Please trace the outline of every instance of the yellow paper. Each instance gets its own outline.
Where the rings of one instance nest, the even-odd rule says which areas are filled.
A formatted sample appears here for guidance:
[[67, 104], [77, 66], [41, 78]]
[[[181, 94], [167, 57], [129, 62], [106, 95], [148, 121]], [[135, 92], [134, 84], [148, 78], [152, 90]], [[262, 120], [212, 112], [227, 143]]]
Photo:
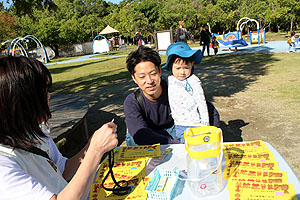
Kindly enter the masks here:
[[239, 200], [256, 200], [291, 199], [297, 199], [293, 185], [288, 182], [287, 174], [279, 170], [278, 162], [274, 158], [273, 154], [261, 140], [253, 141], [254, 142], [224, 144], [223, 149], [225, 160], [224, 180], [228, 180], [227, 189], [230, 195], [230, 199]]
[[171, 153], [173, 149], [171, 148], [167, 148], [162, 154], [159, 158], [159, 159], [163, 159], [166, 158], [170, 153], [171, 155]]
[[251, 153], [245, 152], [244, 153], [233, 151], [226, 151], [228, 152], [224, 152], [225, 160], [254, 160], [262, 162], [273, 161], [275, 161], [275, 159], [272, 152], [255, 153]]
[[117, 160], [129, 159], [133, 159], [147, 157], [159, 157], [161, 154], [160, 148], [160, 144], [154, 144], [156, 145], [142, 146], [124, 146], [120, 147], [120, 150], [116, 157]]
[[246, 168], [250, 168], [254, 170], [265, 171], [270, 171], [279, 170], [278, 164], [273, 155], [273, 154], [265, 145], [261, 140], [251, 142], [243, 143], [236, 143], [224, 144], [223, 148], [225, 160], [225, 167], [223, 179], [227, 180], [236, 170], [240, 170]]
[[242, 177], [249, 178], [260, 178], [258, 179], [265, 178], [278, 178], [287, 177], [287, 176], [286, 172], [277, 171], [277, 170], [272, 171], [268, 171], [256, 170], [252, 168], [241, 168], [241, 169], [234, 170], [236, 171], [232, 174], [231, 178], [238, 178]]
[[249, 161], [245, 161], [225, 160], [225, 166], [223, 179], [227, 180], [237, 169], [249, 168], [250, 167], [253, 169], [263, 171], [270, 171], [279, 170], [278, 163], [277, 161], [269, 162], [263, 162]]
[[[111, 191], [107, 191], [102, 188], [103, 177], [104, 178], [108, 172], [108, 162], [105, 160], [100, 166], [97, 175], [96, 180], [92, 186], [90, 192], [90, 200], [108, 200], [131, 199], [140, 199], [142, 200], [147, 198], [147, 194], [144, 190], [146, 186], [146, 182], [147, 182], [149, 178], [145, 178], [145, 172], [146, 174], [145, 168], [148, 158], [142, 158], [130, 161], [115, 162], [113, 170], [116, 181], [124, 180], [128, 181], [129, 186], [132, 186], [133, 189], [130, 194], [121, 196], [114, 195]], [[104, 187], [111, 188], [115, 185], [110, 175], [104, 183]]]
[[236, 200], [240, 199], [241, 200], [245, 199], [250, 200], [261, 200], [259, 199], [266, 200], [281, 199], [288, 200], [292, 199], [295, 200], [297, 199], [295, 191], [292, 184], [288, 183], [280, 184], [275, 184], [267, 183], [269, 184], [261, 183], [255, 183], [244, 181], [246, 182], [240, 181], [234, 181], [232, 182], [228, 182], [227, 190], [228, 189], [229, 190], [230, 198]]
[[147, 198], [147, 193], [145, 190], [145, 188], [147, 184], [151, 179], [151, 177], [146, 177], [144, 178], [140, 178], [141, 181], [139, 182], [131, 193], [127, 195], [121, 196], [117, 196], [115, 195], [111, 192], [106, 191], [102, 189], [101, 188], [100, 184], [94, 184], [92, 188], [93, 189], [98, 188], [98, 192], [92, 192], [92, 190], [91, 189], [90, 196], [90, 200], [100, 200], [104, 199], [113, 200], [128, 200], [132, 199], [139, 200], [146, 200]]
[[253, 177], [241, 176], [237, 177], [232, 175], [228, 181], [228, 182], [232, 183], [233, 182], [244, 182], [255, 183], [259, 183], [270, 184], [268, 183], [286, 184], [288, 183], [288, 179], [286, 174], [281, 174], [284, 176], [280, 177]]
[[269, 153], [271, 152], [267, 146], [260, 140], [255, 141], [242, 143], [235, 143], [223, 144], [223, 148], [224, 152], [232, 151], [234, 152], [238, 152], [239, 154], [250, 153], [256, 154], [259, 153]]
[[[121, 179], [125, 179], [124, 178], [129, 180], [132, 178], [130, 177], [136, 176], [144, 170], [145, 170], [146, 164], [148, 160], [148, 158], [142, 158], [138, 159], [135, 159], [137, 160], [118, 162], [114, 163], [113, 171], [116, 178], [119, 174], [123, 175], [119, 178]], [[103, 162], [100, 166], [96, 177], [96, 182], [98, 182], [102, 180], [105, 176], [108, 171], [108, 164], [107, 162]]]
[[[147, 198], [147, 194], [145, 190], [143, 189], [145, 188], [144, 183], [141, 182], [136, 186], [132, 192], [127, 195], [117, 196], [119, 195], [114, 195], [112, 192], [106, 191], [102, 189], [99, 190], [99, 193], [90, 193], [90, 200], [128, 200], [133, 199], [138, 200], [146, 200]], [[94, 184], [93, 186], [95, 186]]]

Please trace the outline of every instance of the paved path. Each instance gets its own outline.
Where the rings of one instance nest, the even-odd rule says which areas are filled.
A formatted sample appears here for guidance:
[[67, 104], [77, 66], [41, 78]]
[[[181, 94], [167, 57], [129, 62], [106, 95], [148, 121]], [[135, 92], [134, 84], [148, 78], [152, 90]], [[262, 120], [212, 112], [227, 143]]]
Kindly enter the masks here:
[[79, 61], [94, 60], [108, 58], [120, 57], [124, 57], [128, 55], [109, 56], [101, 57], [97, 57], [92, 54], [90, 55], [86, 55], [78, 58], [65, 61], [59, 62], [53, 62], [45, 64], [46, 65], [64, 64], [68, 63], [79, 62]]
[[[50, 135], [54, 141], [60, 149], [61, 153], [66, 156], [70, 157], [76, 154], [86, 143], [88, 139], [88, 133], [86, 115], [89, 109], [89, 105], [85, 98], [72, 94], [52, 94], [50, 100], [50, 110], [53, 117], [49, 120], [50, 130], [51, 130]], [[68, 147], [64, 145], [68, 140]]]
[[[237, 50], [229, 50], [229, 48], [225, 47], [223, 48], [219, 48], [219, 50], [218, 54], [237, 53], [284, 53], [288, 51], [288, 45], [286, 41], [274, 41], [270, 42], [266, 42], [268, 43], [258, 45], [258, 44], [253, 45], [249, 45], [245, 47], [238, 47]], [[298, 44], [296, 44], [296, 48], [298, 49], [298, 52], [300, 52], [300, 45]], [[210, 54], [213, 55], [213, 49], [210, 48]], [[192, 48], [194, 49], [198, 49], [203, 47], [195, 47], [197, 48]], [[204, 55], [205, 57], [206, 53], [206, 51]]]

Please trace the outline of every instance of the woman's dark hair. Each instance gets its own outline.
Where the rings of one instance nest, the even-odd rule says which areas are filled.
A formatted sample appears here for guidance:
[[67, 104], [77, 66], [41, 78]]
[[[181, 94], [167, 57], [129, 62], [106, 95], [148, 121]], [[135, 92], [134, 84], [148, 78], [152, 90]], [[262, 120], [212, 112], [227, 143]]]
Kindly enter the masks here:
[[157, 68], [158, 69], [160, 70], [161, 60], [161, 59], [158, 53], [149, 47], [141, 46], [136, 50], [134, 51], [129, 54], [126, 61], [127, 67], [128, 70], [131, 75], [134, 75], [135, 71], [135, 66], [141, 62], [148, 61], [152, 62]]
[[40, 123], [48, 120], [51, 116], [50, 110], [48, 104], [48, 92], [49, 88], [52, 84], [52, 79], [49, 70], [39, 61], [22, 56], [20, 57], [15, 57], [10, 56], [6, 57], [0, 58], [0, 144], [8, 145], [14, 148], [28, 149], [33, 145], [37, 143], [37, 138], [46, 136], [41, 130], [39, 126]]

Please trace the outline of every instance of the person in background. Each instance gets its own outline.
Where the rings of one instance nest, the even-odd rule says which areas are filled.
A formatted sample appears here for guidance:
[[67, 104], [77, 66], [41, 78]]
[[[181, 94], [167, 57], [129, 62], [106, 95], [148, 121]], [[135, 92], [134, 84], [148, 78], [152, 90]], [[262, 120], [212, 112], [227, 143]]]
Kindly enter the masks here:
[[217, 55], [219, 46], [219, 44], [215, 36], [213, 36], [212, 41], [212, 46], [214, 50], [214, 55]]
[[162, 71], [160, 66], [161, 62], [160, 56], [157, 52], [150, 48], [143, 46], [128, 55], [126, 62], [127, 68], [134, 82], [138, 85], [139, 89], [135, 92], [133, 92], [127, 96], [124, 102], [124, 108], [125, 120], [128, 131], [126, 138], [126, 142], [128, 146], [143, 145], [149, 145], [158, 143], [163, 144], [175, 144], [180, 142], [174, 139], [175, 135], [171, 130], [174, 124], [168, 100], [168, 86], [166, 80], [161, 78]]
[[183, 29], [184, 23], [184, 21], [179, 21], [178, 25], [179, 23], [179, 25], [176, 31], [175, 38], [175, 42], [183, 42], [187, 43], [187, 37], [188, 33], [186, 29], [184, 27]]
[[211, 34], [208, 29], [208, 25], [206, 24], [205, 23], [202, 27], [200, 34], [200, 45], [203, 45], [202, 52], [202, 56], [204, 55], [205, 47], [207, 50], [207, 54], [209, 57], [209, 48], [211, 36]]
[[171, 109], [171, 113], [174, 120], [175, 125], [176, 129], [176, 137], [179, 138], [181, 143], [184, 143], [184, 132], [187, 128], [203, 126], [209, 126], [209, 118], [207, 104], [205, 98], [204, 92], [202, 88], [200, 79], [195, 75], [193, 74], [194, 68], [194, 64], [198, 64], [201, 62], [202, 56], [201, 50], [192, 50], [187, 44], [182, 42], [178, 42], [171, 45], [167, 48], [167, 61], [163, 68], [171, 71], [173, 75], [168, 77], [168, 96]]
[[61, 155], [54, 142], [47, 132], [43, 131], [40, 127], [43, 122], [47, 122], [51, 115], [49, 107], [49, 102], [50, 96], [49, 92], [52, 82], [51, 74], [47, 68], [39, 61], [25, 57], [13, 57], [9, 56], [0, 58], [0, 170], [0, 200], [20, 200], [29, 200], [36, 199], [40, 200], [71, 199], [73, 200], [86, 199], [95, 176], [97, 168], [103, 155], [117, 146], [118, 142], [116, 131], [117, 127], [114, 123], [110, 122], [105, 124], [93, 134], [88, 143], [80, 152], [73, 157], [68, 159]]
[[135, 40], [137, 43], [137, 48], [139, 48], [139, 47], [144, 45], [145, 43], [144, 44], [144, 39], [141, 33], [140, 32], [136, 32]]
[[292, 32], [290, 37], [289, 38], [287, 42], [289, 45], [288, 50], [289, 54], [291, 52], [295, 53], [296, 51], [295, 44], [296, 46], [295, 32]]

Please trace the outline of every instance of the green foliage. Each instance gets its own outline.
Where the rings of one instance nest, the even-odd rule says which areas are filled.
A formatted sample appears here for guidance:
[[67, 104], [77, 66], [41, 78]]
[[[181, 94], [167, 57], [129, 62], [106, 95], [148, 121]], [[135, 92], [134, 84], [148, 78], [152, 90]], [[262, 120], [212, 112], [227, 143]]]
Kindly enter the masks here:
[[[186, 29], [193, 35], [196, 40], [199, 39], [201, 26], [206, 23], [210, 24], [212, 32], [217, 33], [236, 31], [236, 27], [238, 20], [245, 16], [255, 19], [259, 22], [261, 28], [268, 28], [273, 31], [282, 30], [287, 31], [294, 30], [300, 24], [300, 0], [190, 0], [122, 0], [119, 5], [101, 0], [37, 0], [33, 1], [25, 0], [13, 0], [14, 5], [10, 10], [10, 14], [18, 20], [16, 26], [6, 26], [15, 32], [16, 27], [20, 27], [19, 31], [21, 35], [32, 34], [39, 38], [43, 43], [56, 49], [60, 46], [81, 42], [91, 41], [98, 33], [108, 25], [120, 31], [121, 35], [128, 39], [133, 38], [136, 32], [140, 32], [145, 36], [152, 40], [154, 31], [166, 30], [173, 29], [173, 33], [175, 34], [179, 21], [184, 20]], [[249, 30], [256, 29], [256, 23], [249, 23]], [[28, 12], [18, 11], [21, 4]], [[0, 6], [1, 13], [6, 12], [1, 3]], [[54, 1], [56, 6], [56, 10], [52, 10]], [[22, 16], [16, 17], [21, 13]]]
[[56, 10], [57, 7], [53, 0], [12, 0], [14, 7], [14, 9], [17, 15], [20, 16], [27, 14], [31, 15], [33, 11], [33, 9], [38, 9], [40, 10], [45, 9], [52, 10]]
[[[0, 12], [0, 43], [13, 38], [17, 37], [18, 33], [18, 27], [16, 22], [16, 18], [11, 16], [9, 13], [5, 12]], [[1, 7], [1, 3], [0, 5]]]
[[0, 11], [2, 12], [4, 9], [3, 2], [0, 2]]

